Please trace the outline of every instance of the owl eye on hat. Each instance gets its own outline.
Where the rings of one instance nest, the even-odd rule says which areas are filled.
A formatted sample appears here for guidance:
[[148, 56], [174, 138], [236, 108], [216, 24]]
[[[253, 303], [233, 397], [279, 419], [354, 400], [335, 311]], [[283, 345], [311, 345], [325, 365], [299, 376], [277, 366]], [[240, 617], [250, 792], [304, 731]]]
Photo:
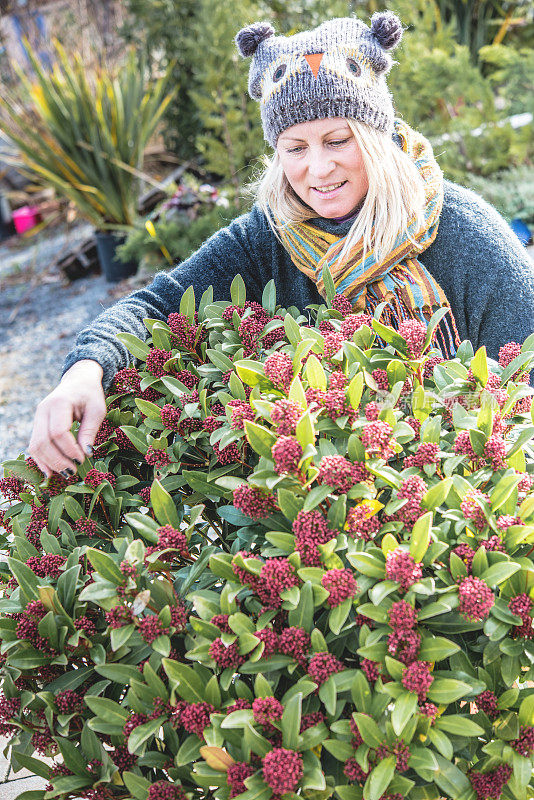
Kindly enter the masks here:
[[337, 117], [358, 119], [380, 130], [392, 132], [394, 115], [393, 103], [384, 78], [394, 62], [389, 54], [399, 43], [402, 37], [402, 26], [398, 17], [391, 12], [373, 13], [370, 27], [356, 18], [339, 18], [326, 21], [313, 30], [301, 32], [288, 37], [276, 36], [272, 24], [265, 22], [256, 22], [240, 30], [234, 40], [242, 58], [252, 57], [248, 85], [250, 97], [259, 101], [265, 140], [275, 149], [278, 137], [282, 131], [293, 125], [316, 119]]

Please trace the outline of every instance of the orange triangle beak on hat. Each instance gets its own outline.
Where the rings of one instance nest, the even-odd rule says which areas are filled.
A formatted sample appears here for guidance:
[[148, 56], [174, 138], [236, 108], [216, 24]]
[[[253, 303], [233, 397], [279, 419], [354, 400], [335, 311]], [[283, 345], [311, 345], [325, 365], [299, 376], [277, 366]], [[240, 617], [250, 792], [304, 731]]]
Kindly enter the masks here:
[[315, 78], [317, 78], [318, 73], [324, 53], [317, 53], [315, 54], [305, 54], [304, 57], [307, 61], [310, 67]]

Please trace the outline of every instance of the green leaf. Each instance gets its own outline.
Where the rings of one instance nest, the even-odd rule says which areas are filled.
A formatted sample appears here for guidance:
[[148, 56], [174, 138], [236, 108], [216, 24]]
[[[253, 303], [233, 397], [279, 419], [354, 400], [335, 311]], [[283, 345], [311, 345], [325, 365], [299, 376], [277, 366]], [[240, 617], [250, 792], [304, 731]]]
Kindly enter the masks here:
[[298, 514], [302, 509], [303, 505], [303, 498], [298, 496], [294, 492], [287, 489], [278, 489], [278, 504], [285, 517], [290, 521], [295, 520]]
[[395, 756], [389, 756], [384, 759], [372, 770], [365, 783], [363, 791], [364, 800], [379, 800], [386, 791], [394, 775], [396, 762]]
[[347, 598], [343, 602], [331, 609], [329, 613], [328, 624], [330, 629], [334, 635], [338, 635], [341, 631], [346, 621], [352, 606], [352, 598]]
[[302, 702], [302, 693], [299, 692], [291, 697], [285, 706], [281, 721], [281, 725], [283, 741], [283, 747], [293, 750], [297, 748], [301, 722]]
[[417, 519], [413, 527], [410, 538], [410, 553], [417, 563], [421, 562], [428, 548], [430, 541], [430, 536], [432, 528], [433, 514], [431, 510]]
[[123, 727], [126, 721], [129, 712], [124, 708], [114, 701], [108, 698], [99, 697], [92, 695], [85, 695], [84, 699], [86, 704], [93, 713], [106, 722], [122, 726]]
[[456, 643], [442, 637], [429, 637], [423, 639], [418, 656], [420, 660], [431, 662], [437, 662], [449, 657], [460, 650], [460, 646]]
[[534, 426], [530, 426], [523, 430], [522, 430], [510, 449], [507, 452], [507, 458], [509, 458], [521, 449], [526, 444], [531, 441], [534, 435]]
[[274, 434], [266, 428], [249, 420], [245, 420], [245, 431], [247, 439], [253, 450], [260, 455], [264, 456], [272, 461], [272, 454], [271, 450], [276, 441]]
[[531, 693], [523, 699], [520, 705], [518, 714], [519, 724], [526, 726], [534, 726], [534, 694]]
[[487, 358], [486, 346], [481, 346], [476, 352], [471, 362], [470, 366], [474, 377], [483, 387], [487, 384], [489, 373]]
[[323, 279], [327, 302], [330, 307], [336, 295], [335, 285], [329, 268], [326, 264], [323, 268], [320, 276]]
[[411, 692], [403, 692], [396, 700], [391, 716], [391, 721], [395, 734], [399, 737], [407, 723], [416, 713], [418, 705], [418, 699], [417, 695]]
[[181, 298], [179, 308], [179, 313], [187, 317], [190, 323], [194, 323], [195, 309], [195, 295], [193, 286], [191, 285], [186, 289]]
[[143, 752], [143, 746], [161, 727], [166, 720], [166, 716], [161, 716], [154, 720], [150, 720], [143, 724], [136, 727], [131, 733], [128, 739], [128, 751], [132, 754], [139, 754]]
[[127, 686], [131, 678], [139, 680], [139, 669], [135, 666], [122, 663], [111, 663], [109, 664], [103, 664], [95, 667], [95, 672], [110, 680], [123, 686]]
[[450, 704], [472, 692], [471, 686], [461, 681], [445, 678], [435, 678], [428, 692], [428, 698], [433, 702], [437, 703]]
[[180, 521], [176, 507], [171, 496], [163, 486], [160, 481], [155, 479], [151, 487], [150, 497], [153, 509], [156, 517], [161, 526], [170, 525], [177, 530], [180, 526]]
[[231, 300], [233, 304], [243, 308], [246, 300], [246, 286], [241, 274], [237, 274], [232, 281], [230, 288]]
[[454, 800], [458, 800], [466, 793], [466, 797], [472, 789], [471, 784], [466, 774], [451, 762], [439, 754], [435, 754], [435, 758], [438, 764], [438, 769], [434, 774], [434, 780], [443, 793]]
[[506, 580], [521, 569], [521, 565], [514, 562], [499, 562], [494, 564], [484, 571], [479, 577], [487, 583], [490, 589]]
[[262, 297], [262, 305], [266, 312], [270, 315], [274, 315], [276, 308], [276, 290], [274, 278], [268, 281], [263, 290]]
[[136, 427], [124, 425], [119, 427], [132, 443], [133, 447], [141, 453], [146, 454], [148, 450], [148, 445], [145, 437]]
[[165, 657], [162, 661], [163, 667], [169, 679], [182, 698], [188, 702], [205, 702], [205, 683], [193, 668], [181, 663]]
[[124, 578], [118, 566], [110, 555], [102, 551], [91, 548], [87, 548], [87, 555], [95, 571], [104, 578], [114, 584], [119, 585], [123, 583]]
[[297, 608], [290, 611], [288, 617], [289, 626], [295, 626], [301, 628], [310, 633], [313, 628], [313, 615], [314, 605], [312, 585], [310, 581], [305, 581], [300, 589], [300, 600]]
[[139, 410], [149, 419], [161, 421], [161, 408], [155, 404], [151, 402], [144, 400], [140, 398], [135, 398], [135, 403]]
[[142, 361], [145, 362], [150, 351], [149, 346], [135, 335], [125, 332], [120, 332], [116, 334], [116, 338], [125, 345], [131, 354]]
[[223, 374], [233, 369], [234, 365], [230, 358], [219, 350], [211, 349], [207, 349], [206, 354], [210, 360]]
[[421, 502], [424, 507], [430, 510], [434, 510], [445, 502], [448, 496], [450, 490], [453, 484], [453, 479], [450, 477], [440, 481], [429, 489], [424, 495]]
[[7, 561], [10, 571], [16, 579], [24, 596], [29, 602], [38, 598], [37, 585], [40, 582], [29, 566], [14, 558], [8, 557]]
[[123, 780], [127, 789], [136, 800], [147, 800], [149, 791], [151, 784], [146, 778], [131, 772], [126, 771], [122, 773]]
[[351, 380], [347, 388], [347, 394], [352, 407], [357, 410], [359, 407], [364, 387], [364, 380], [362, 372], [358, 372]]
[[379, 747], [383, 743], [384, 737], [377, 724], [374, 719], [366, 714], [358, 712], [353, 713], [353, 718], [364, 741], [367, 745], [373, 748]]
[[307, 445], [315, 445], [315, 431], [309, 410], [307, 410], [300, 418], [296, 426], [296, 437], [304, 451]]
[[479, 736], [484, 733], [484, 729], [479, 725], [467, 717], [460, 715], [451, 714], [439, 716], [434, 724], [437, 729], [441, 730], [453, 735], [464, 736]]
[[25, 768], [30, 771], [30, 772], [43, 778], [48, 782], [50, 769], [49, 766], [42, 761], [22, 752], [18, 751], [14, 747], [11, 758], [15, 768], [18, 766]]
[[192, 734], [185, 739], [181, 745], [175, 757], [175, 763], [177, 767], [188, 766], [199, 759], [202, 742], [196, 734]]
[[304, 376], [310, 387], [323, 391], [326, 391], [327, 382], [326, 375], [321, 363], [313, 353], [312, 353], [307, 360], [304, 372]]

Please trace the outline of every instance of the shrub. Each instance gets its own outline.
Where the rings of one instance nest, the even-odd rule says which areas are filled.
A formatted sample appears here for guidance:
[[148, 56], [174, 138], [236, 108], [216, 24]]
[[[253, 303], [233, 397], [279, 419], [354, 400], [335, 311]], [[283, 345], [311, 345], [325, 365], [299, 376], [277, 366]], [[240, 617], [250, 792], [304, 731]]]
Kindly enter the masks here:
[[[146, 319], [148, 341], [120, 334], [138, 364], [118, 373], [108, 396], [108, 413], [95, 442], [95, 454], [67, 481], [57, 475], [45, 484], [30, 458], [4, 464], [5, 591], [0, 603], [2, 651], [1, 733], [10, 737], [12, 762], [47, 778], [50, 787], [31, 797], [155, 800], [214, 795], [218, 800], [295, 796], [349, 800], [528, 797], [532, 790], [534, 645], [532, 621], [534, 516], [529, 371], [534, 362], [534, 338], [502, 348], [498, 364], [464, 341], [454, 359], [445, 363], [433, 347], [438, 313], [425, 332], [412, 323], [395, 331], [364, 315], [343, 314], [327, 275], [329, 306], [310, 306], [308, 315], [276, 308], [273, 283], [266, 286], [262, 305], [246, 301], [242, 278], [233, 281], [231, 302], [214, 302], [208, 290], [196, 309], [191, 288], [167, 322]], [[51, 769], [32, 753], [54, 757]]]

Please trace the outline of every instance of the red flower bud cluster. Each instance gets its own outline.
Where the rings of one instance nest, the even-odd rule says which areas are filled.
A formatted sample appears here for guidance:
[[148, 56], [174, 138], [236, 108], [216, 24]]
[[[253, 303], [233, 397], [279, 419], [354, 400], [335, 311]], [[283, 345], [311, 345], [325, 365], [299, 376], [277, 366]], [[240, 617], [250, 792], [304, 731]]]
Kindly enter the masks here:
[[415, 562], [411, 554], [400, 548], [388, 552], [386, 559], [386, 566], [385, 570], [386, 578], [400, 584], [401, 589], [405, 591], [422, 577], [422, 572], [421, 565]]
[[83, 517], [75, 521], [74, 526], [75, 531], [83, 535], [90, 537], [96, 536], [97, 532], [97, 524], [94, 520], [90, 520]]
[[121, 605], [116, 605], [105, 614], [106, 622], [111, 629], [118, 629], [124, 626], [132, 623], [133, 619], [131, 610], [129, 607]]
[[301, 716], [300, 733], [310, 728], [325, 722], [325, 717], [323, 713], [318, 711], [307, 714]]
[[84, 633], [85, 636], [90, 639], [96, 635], [97, 631], [96, 625], [94, 621], [85, 615], [74, 620], [74, 625], [76, 629]]
[[511, 747], [522, 756], [529, 758], [534, 752], [534, 726], [520, 726], [520, 734], [518, 738], [510, 742]]
[[264, 645], [262, 656], [265, 659], [269, 658], [278, 650], [279, 642], [278, 634], [273, 630], [269, 628], [265, 628], [258, 631], [254, 634]]
[[383, 392], [387, 392], [389, 389], [389, 381], [387, 371], [383, 369], [377, 369], [373, 370], [371, 374], [377, 385], [378, 391]]
[[293, 366], [291, 358], [287, 354], [278, 351], [268, 356], [264, 363], [265, 374], [274, 386], [284, 391], [288, 391], [293, 377]]
[[255, 723], [273, 729], [272, 723], [281, 719], [284, 709], [280, 701], [273, 696], [261, 697], [255, 699], [252, 704], [252, 709]]
[[391, 517], [402, 522], [406, 527], [411, 529], [418, 518], [425, 513], [425, 509], [421, 505], [422, 499], [428, 488], [426, 483], [423, 478], [417, 475], [413, 475], [403, 480], [397, 492], [397, 497], [408, 501]]
[[187, 732], [193, 733], [202, 738], [204, 729], [210, 724], [210, 715], [217, 710], [212, 705], [206, 702], [194, 703], [187, 703], [183, 702], [177, 709], [176, 719], [182, 725]]
[[195, 347], [195, 340], [197, 336], [198, 326], [190, 322], [187, 316], [174, 312], [168, 316], [167, 323], [172, 331], [171, 340], [174, 347], [184, 350], [193, 351]]
[[346, 494], [357, 481], [353, 465], [350, 461], [340, 455], [333, 455], [331, 456], [323, 456], [318, 466], [318, 472], [316, 479], [318, 483], [330, 486], [335, 491]]
[[215, 662], [220, 669], [224, 669], [228, 668], [237, 669], [246, 660], [246, 656], [241, 656], [239, 652], [239, 644], [237, 640], [229, 645], [225, 645], [220, 637], [212, 641], [209, 650], [209, 655]]
[[430, 666], [427, 662], [421, 661], [414, 661], [403, 670], [401, 681], [404, 687], [409, 691], [417, 694], [419, 702], [425, 702], [427, 693], [433, 681], [433, 677], [430, 671]]
[[162, 468], [160, 467], [166, 466], [171, 463], [171, 459], [167, 452], [163, 449], [155, 448], [149, 445], [145, 458], [146, 463], [157, 468]]
[[278, 638], [278, 648], [281, 653], [295, 659], [303, 669], [306, 666], [308, 653], [311, 647], [311, 640], [309, 635], [303, 628], [296, 626], [293, 626], [283, 629]]
[[370, 684], [374, 684], [378, 678], [380, 674], [380, 665], [376, 662], [364, 658], [360, 660], [360, 666]]
[[30, 601], [26, 606], [23, 612], [20, 613], [15, 631], [17, 638], [28, 641], [37, 649], [48, 653], [53, 652], [49, 641], [40, 635], [38, 628], [39, 622], [43, 619], [47, 612], [41, 601]]
[[247, 483], [241, 483], [233, 492], [233, 503], [235, 507], [250, 517], [255, 520], [261, 519], [269, 516], [276, 508], [276, 504], [274, 496], [270, 493], [265, 493], [262, 489], [248, 485]]
[[282, 592], [294, 586], [298, 586], [300, 581], [296, 573], [295, 569], [285, 557], [269, 558], [262, 567], [255, 590], [258, 596], [264, 605], [269, 608], [276, 608], [281, 606], [282, 600], [280, 596]]
[[432, 726], [435, 723], [439, 710], [438, 706], [430, 702], [426, 702], [419, 705], [419, 713], [430, 718]]
[[329, 607], [333, 608], [339, 605], [346, 600], [355, 596], [358, 591], [358, 585], [351, 570], [349, 569], [332, 569], [325, 572], [321, 578], [321, 582], [324, 588], [329, 592], [328, 603]]
[[171, 404], [165, 404], [161, 410], [161, 419], [166, 429], [173, 431], [178, 431], [181, 413], [181, 409], [177, 408]]
[[500, 712], [498, 705], [498, 699], [494, 692], [488, 689], [483, 691], [476, 697], [475, 701], [477, 708], [485, 713], [491, 720], [495, 720], [499, 716]]
[[295, 535], [295, 549], [300, 555], [303, 565], [308, 566], [321, 566], [321, 555], [317, 545], [326, 543], [336, 536], [336, 533], [329, 528], [327, 520], [320, 511], [313, 510], [308, 512], [300, 511], [292, 524], [292, 528]]
[[272, 447], [271, 450], [274, 463], [274, 470], [279, 475], [298, 472], [298, 465], [303, 453], [302, 447], [296, 438], [289, 436], [280, 436]]
[[189, 556], [189, 552], [187, 539], [185, 535], [182, 531], [175, 529], [172, 525], [168, 524], [157, 529], [158, 536], [158, 540], [156, 548], [158, 550], [170, 548], [177, 550], [182, 557], [186, 557]]
[[58, 713], [63, 714], [63, 715], [81, 713], [84, 709], [84, 699], [73, 690], [66, 690], [61, 692], [57, 692], [54, 698]]
[[311, 658], [308, 667], [308, 673], [313, 680], [320, 686], [333, 674], [343, 671], [345, 668], [342, 662], [332, 654], [327, 652], [317, 652]]
[[168, 360], [172, 358], [172, 352], [159, 348], [152, 348], [147, 356], [145, 367], [147, 371], [155, 377], [160, 377], [169, 373], [164, 369], [164, 365]]
[[383, 745], [376, 749], [377, 762], [378, 762], [391, 755], [396, 756], [396, 770], [399, 772], [404, 772], [408, 769], [410, 756], [411, 754], [409, 748], [402, 739], [398, 739], [393, 746]]
[[0, 736], [11, 737], [19, 728], [11, 723], [12, 718], [16, 716], [20, 711], [21, 701], [20, 697], [7, 698], [3, 695], [0, 695]]
[[343, 771], [347, 778], [352, 782], [363, 786], [369, 774], [369, 772], [364, 771], [360, 766], [356, 758], [352, 757], [345, 762]]
[[290, 792], [294, 792], [298, 785], [303, 773], [303, 767], [302, 758], [300, 754], [294, 751], [279, 747], [272, 750], [265, 755], [262, 761], [263, 773], [264, 780], [271, 788], [276, 795], [280, 795]]
[[417, 621], [417, 613], [415, 609], [411, 604], [404, 600], [399, 600], [401, 601], [394, 602], [388, 612], [390, 626], [395, 630], [409, 630], [415, 628]]
[[244, 781], [253, 774], [254, 774], [255, 770], [253, 766], [244, 762], [235, 762], [229, 766], [226, 775], [228, 785], [230, 789], [230, 799], [231, 799], [245, 792], [246, 788]]
[[388, 636], [388, 652], [404, 664], [410, 664], [416, 660], [421, 643], [421, 635], [414, 629], [401, 629], [393, 630]]
[[333, 331], [324, 333], [324, 360], [331, 362], [334, 357], [342, 347], [346, 337], [340, 332]]
[[130, 736], [131, 732], [141, 725], [142, 725], [149, 721], [148, 716], [142, 713], [131, 712], [127, 719], [123, 728], [123, 733], [126, 739]]
[[423, 352], [427, 331], [427, 326], [419, 320], [411, 319], [400, 323], [398, 330], [399, 335], [406, 341], [408, 354], [410, 358], [416, 359], [420, 358]]
[[149, 788], [147, 800], [185, 800], [185, 794], [180, 785], [163, 781], [158, 781], [152, 784]]
[[341, 326], [341, 332], [345, 338], [345, 339], [352, 340], [354, 333], [364, 325], [372, 328], [372, 316], [363, 313], [351, 315], [344, 320]]
[[233, 632], [228, 623], [229, 614], [217, 614], [210, 619], [210, 623], [217, 626], [222, 632], [228, 633], [232, 634]]
[[221, 449], [218, 442], [213, 445], [213, 449], [219, 464], [224, 465], [241, 461], [241, 455], [237, 443], [234, 442]]
[[440, 450], [439, 445], [433, 442], [421, 442], [418, 447], [415, 454], [406, 457], [404, 461], [404, 468], [415, 467], [421, 469], [426, 465], [436, 464], [439, 463], [439, 454]]
[[340, 313], [345, 317], [352, 314], [352, 304], [348, 298], [341, 294], [336, 294], [332, 300], [331, 307]]
[[380, 412], [380, 406], [374, 401], [369, 401], [365, 407], [365, 417], [367, 421], [374, 421], [378, 420]]
[[477, 800], [500, 800], [503, 789], [512, 774], [512, 768], [507, 764], [502, 764], [496, 769], [490, 772], [485, 773], [474, 771], [468, 773], [471, 784], [477, 795]]
[[489, 503], [489, 496], [478, 489], [474, 488], [465, 495], [460, 507], [465, 518], [472, 520], [477, 530], [481, 530], [485, 527], [487, 523], [485, 514], [478, 501], [484, 501]]
[[231, 430], [244, 430], [244, 421], [249, 420], [253, 421], [255, 416], [254, 411], [249, 403], [238, 399], [233, 399], [228, 402], [227, 407], [230, 408], [232, 420], [231, 425]]
[[331, 373], [328, 384], [330, 389], [339, 391], [344, 390], [347, 384], [347, 378], [345, 374], [339, 370], [337, 370]]
[[19, 496], [22, 491], [24, 491], [25, 485], [24, 480], [13, 476], [0, 479], [0, 495], [3, 495], [6, 500], [19, 500]]
[[348, 509], [346, 520], [346, 529], [348, 534], [355, 539], [362, 539], [369, 542], [381, 528], [381, 523], [371, 506], [364, 501], [357, 506]]
[[26, 562], [27, 566], [39, 577], [51, 577], [53, 580], [59, 578], [66, 559], [62, 556], [58, 554], [46, 554], [40, 557], [38, 556], [31, 556]]
[[515, 638], [534, 639], [533, 619], [531, 613], [534, 604], [530, 597], [525, 592], [512, 598], [509, 602], [508, 606], [511, 612], [522, 618], [522, 624], [515, 626], [512, 630], [512, 636]]
[[151, 615], [139, 620], [139, 628], [138, 628], [142, 638], [149, 644], [153, 643], [159, 636], [166, 635], [170, 633], [169, 629], [163, 625], [156, 615]]
[[117, 392], [122, 393], [133, 393], [138, 394], [140, 391], [140, 387], [141, 379], [139, 373], [134, 368], [126, 368], [118, 371], [113, 378], [113, 385]]
[[297, 424], [304, 411], [302, 407], [296, 403], [285, 398], [276, 401], [271, 411], [271, 419], [273, 423], [277, 428], [277, 435], [282, 436], [290, 436], [295, 433]]
[[498, 360], [500, 367], [506, 368], [516, 357], [520, 355], [521, 351], [521, 344], [511, 341], [502, 346], [499, 351]]
[[495, 600], [493, 592], [482, 579], [472, 576], [468, 576], [461, 581], [459, 585], [459, 611], [467, 620], [474, 621], [481, 621], [487, 618], [494, 604]]
[[102, 472], [95, 469], [89, 470], [84, 479], [86, 485], [96, 488], [105, 481], [109, 482], [111, 486], [115, 486], [116, 478], [114, 474], [110, 472]]
[[392, 441], [392, 435], [393, 431], [388, 422], [377, 420], [368, 423], [364, 425], [361, 438], [366, 451], [369, 455], [387, 460], [394, 453], [394, 449]]

